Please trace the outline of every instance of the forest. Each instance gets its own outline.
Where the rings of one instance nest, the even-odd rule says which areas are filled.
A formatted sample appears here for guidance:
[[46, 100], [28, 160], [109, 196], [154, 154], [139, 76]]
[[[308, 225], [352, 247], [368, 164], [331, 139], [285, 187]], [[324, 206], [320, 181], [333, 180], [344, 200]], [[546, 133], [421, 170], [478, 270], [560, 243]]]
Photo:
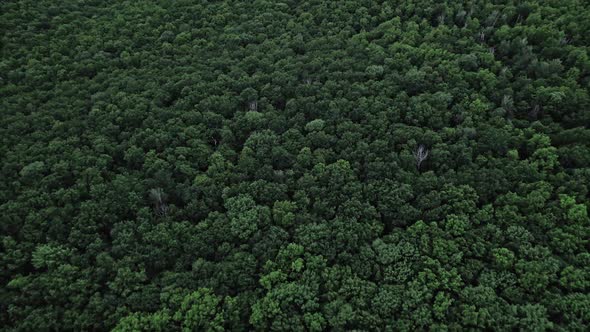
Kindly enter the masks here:
[[249, 0], [62, 0], [9, 0], [0, 2], [0, 331], [590, 331], [590, 2], [583, 0]]

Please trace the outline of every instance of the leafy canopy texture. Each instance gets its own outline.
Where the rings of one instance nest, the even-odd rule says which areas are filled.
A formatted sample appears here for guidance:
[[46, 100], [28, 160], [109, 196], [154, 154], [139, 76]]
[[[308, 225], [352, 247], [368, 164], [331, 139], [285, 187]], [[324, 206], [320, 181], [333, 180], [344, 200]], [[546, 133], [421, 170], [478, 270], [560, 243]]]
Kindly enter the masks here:
[[0, 2], [0, 331], [447, 331], [590, 331], [590, 2], [578, 0], [491, 1], [271, 0], [242, 1], [152, 0], [17, 0]]

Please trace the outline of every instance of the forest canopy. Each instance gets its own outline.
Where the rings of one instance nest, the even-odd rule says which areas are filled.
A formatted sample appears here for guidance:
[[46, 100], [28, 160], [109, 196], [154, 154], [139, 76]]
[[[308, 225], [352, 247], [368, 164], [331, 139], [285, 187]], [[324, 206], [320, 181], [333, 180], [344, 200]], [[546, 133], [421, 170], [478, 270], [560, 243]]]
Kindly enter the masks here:
[[304, 331], [529, 330], [586, 331], [590, 329], [590, 3], [582, 0], [356, 1], [301, 0], [210, 1], [21, 0], [0, 2], [0, 329], [7, 331]]

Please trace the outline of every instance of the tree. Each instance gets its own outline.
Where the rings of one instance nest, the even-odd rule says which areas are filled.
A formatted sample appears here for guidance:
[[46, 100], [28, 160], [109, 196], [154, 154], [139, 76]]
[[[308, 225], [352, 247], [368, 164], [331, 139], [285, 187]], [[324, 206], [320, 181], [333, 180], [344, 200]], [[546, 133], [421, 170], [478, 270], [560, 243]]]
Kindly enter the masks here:
[[230, 221], [231, 229], [233, 235], [244, 240], [249, 238], [262, 227], [268, 223], [270, 215], [270, 210], [266, 207], [258, 207], [252, 197], [245, 194], [243, 194], [236, 197], [228, 198], [224, 205], [227, 210], [227, 214]]
[[422, 162], [426, 160], [428, 156], [429, 152], [430, 151], [423, 146], [425, 145], [420, 144], [416, 149], [414, 152], [414, 157], [416, 161], [416, 166], [419, 171], [422, 163]]

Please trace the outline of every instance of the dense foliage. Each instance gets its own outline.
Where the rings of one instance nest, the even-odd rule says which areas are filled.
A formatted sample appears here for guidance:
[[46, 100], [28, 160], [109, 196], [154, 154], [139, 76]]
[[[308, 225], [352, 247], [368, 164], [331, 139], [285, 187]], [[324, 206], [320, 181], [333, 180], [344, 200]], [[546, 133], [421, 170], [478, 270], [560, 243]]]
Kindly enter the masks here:
[[0, 211], [0, 327], [16, 331], [81, 330], [284, 330], [288, 331], [468, 329], [525, 330], [588, 330], [590, 326], [590, 128], [590, 5], [586, 0], [356, 1], [296, 0], [212, 1], [19, 0], [0, 3], [1, 52], [0, 67]]

